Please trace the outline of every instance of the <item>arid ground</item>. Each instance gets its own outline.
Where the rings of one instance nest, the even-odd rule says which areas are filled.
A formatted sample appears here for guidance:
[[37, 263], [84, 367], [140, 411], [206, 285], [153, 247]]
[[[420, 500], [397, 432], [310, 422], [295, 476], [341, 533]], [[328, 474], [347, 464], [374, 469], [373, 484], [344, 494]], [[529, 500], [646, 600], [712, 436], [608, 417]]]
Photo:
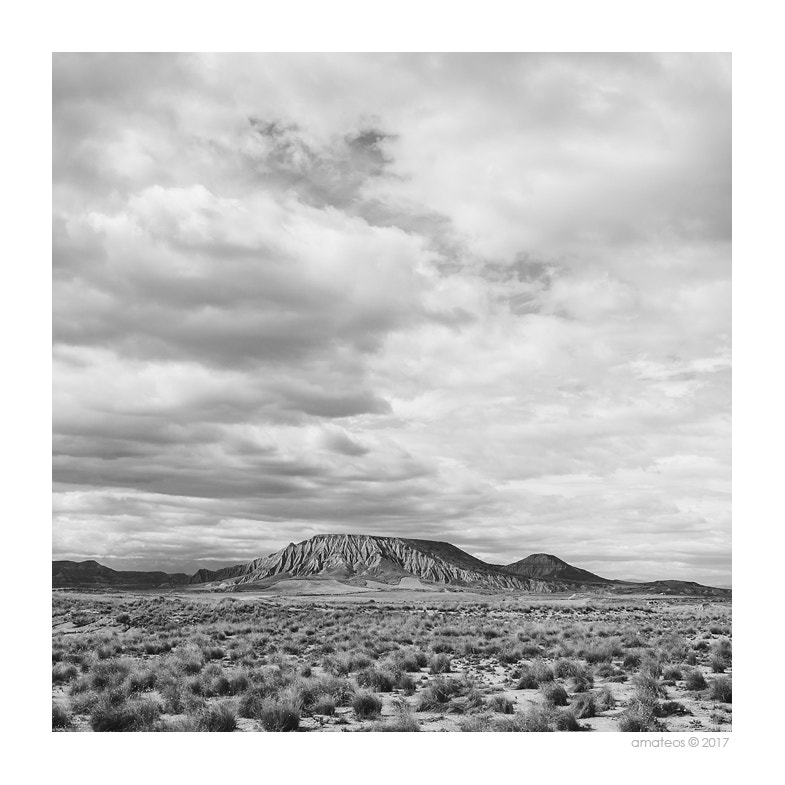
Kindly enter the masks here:
[[53, 729], [74, 731], [731, 731], [731, 605], [728, 601], [652, 596], [544, 596], [415, 590], [379, 591], [373, 585], [334, 595], [328, 582], [310, 581], [264, 593], [242, 593], [57, 590], [53, 594]]

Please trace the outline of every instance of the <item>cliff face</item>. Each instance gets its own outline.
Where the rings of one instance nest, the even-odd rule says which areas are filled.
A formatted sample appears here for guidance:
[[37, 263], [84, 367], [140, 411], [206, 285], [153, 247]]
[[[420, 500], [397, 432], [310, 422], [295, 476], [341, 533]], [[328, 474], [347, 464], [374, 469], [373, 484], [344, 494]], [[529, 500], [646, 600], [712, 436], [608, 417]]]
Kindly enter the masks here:
[[493, 589], [515, 589], [529, 591], [560, 591], [568, 587], [551, 582], [520, 577], [486, 564], [452, 545], [434, 541], [360, 535], [318, 535], [302, 542], [290, 545], [271, 555], [240, 565], [216, 571], [199, 570], [191, 579], [191, 583], [249, 583], [284, 574], [294, 577], [321, 575], [346, 578], [355, 576], [396, 583], [400, 577], [413, 576], [425, 581], [443, 584], [476, 585]]

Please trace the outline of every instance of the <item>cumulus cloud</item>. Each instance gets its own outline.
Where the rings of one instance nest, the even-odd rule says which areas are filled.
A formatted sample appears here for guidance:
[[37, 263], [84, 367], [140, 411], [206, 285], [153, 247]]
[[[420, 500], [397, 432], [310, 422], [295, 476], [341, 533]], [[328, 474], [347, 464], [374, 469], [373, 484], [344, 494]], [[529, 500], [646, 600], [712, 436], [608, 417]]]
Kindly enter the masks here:
[[717, 55], [55, 55], [53, 75], [54, 494], [53, 549], [56, 558], [97, 558], [112, 566], [191, 569], [250, 559], [319, 532], [346, 531], [446, 539], [498, 564], [547, 550], [609, 577], [679, 578], [730, 583], [730, 59]]

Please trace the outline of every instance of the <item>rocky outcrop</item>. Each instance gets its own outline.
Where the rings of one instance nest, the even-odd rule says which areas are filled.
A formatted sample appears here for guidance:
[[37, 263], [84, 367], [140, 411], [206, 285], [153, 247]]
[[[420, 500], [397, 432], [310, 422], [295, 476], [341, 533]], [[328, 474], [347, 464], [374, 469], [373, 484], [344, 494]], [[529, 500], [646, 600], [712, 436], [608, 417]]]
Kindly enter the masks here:
[[570, 587], [552, 581], [534, 580], [514, 575], [492, 566], [447, 543], [432, 541], [362, 535], [319, 535], [296, 544], [292, 543], [271, 555], [240, 565], [216, 571], [199, 570], [191, 579], [192, 584], [216, 583], [247, 584], [280, 575], [299, 577], [322, 575], [344, 578], [361, 577], [396, 583], [400, 577], [413, 576], [425, 581], [440, 584], [474, 585], [490, 589], [513, 589], [536, 592], [563, 591]]

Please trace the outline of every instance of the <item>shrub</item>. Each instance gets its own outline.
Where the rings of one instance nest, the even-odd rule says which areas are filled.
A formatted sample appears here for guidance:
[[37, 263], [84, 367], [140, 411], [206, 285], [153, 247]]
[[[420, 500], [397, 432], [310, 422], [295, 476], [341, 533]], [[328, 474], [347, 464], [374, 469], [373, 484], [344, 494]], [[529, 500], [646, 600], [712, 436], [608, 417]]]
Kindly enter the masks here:
[[682, 679], [682, 673], [679, 667], [672, 666], [665, 669], [663, 673], [663, 679], [670, 681], [676, 681]]
[[429, 660], [429, 672], [434, 675], [451, 672], [451, 658], [445, 654], [437, 654]]
[[474, 716], [460, 721], [459, 726], [459, 730], [462, 732], [485, 732], [491, 729], [491, 717], [487, 714]]
[[422, 652], [410, 650], [399, 653], [398, 661], [399, 667], [406, 672], [417, 672], [426, 666], [428, 662], [427, 655]]
[[556, 714], [553, 721], [555, 729], [558, 731], [581, 731], [582, 729], [575, 716], [571, 711], [561, 711]]
[[290, 702], [286, 702], [270, 701], [262, 708], [260, 718], [263, 728], [269, 732], [292, 732], [298, 730], [300, 722], [300, 712], [296, 705]]
[[126, 660], [118, 660], [114, 659], [97, 663], [90, 672], [89, 677], [90, 684], [92, 688], [98, 691], [104, 691], [117, 688], [129, 674], [131, 669], [131, 663]]
[[641, 654], [636, 651], [629, 651], [624, 656], [622, 662], [622, 667], [629, 669], [634, 669], [639, 667], [641, 662]]
[[[395, 676], [387, 672], [381, 671], [373, 667], [368, 667], [358, 672], [356, 678], [357, 682], [360, 686], [369, 688], [377, 692], [391, 692], [395, 682]], [[449, 657], [448, 659], [448, 669], [449, 667]]]
[[538, 682], [534, 673], [527, 667], [522, 669], [515, 688], [516, 690], [531, 689], [536, 689], [538, 686]]
[[587, 693], [585, 693], [578, 696], [571, 705], [571, 709], [576, 719], [581, 719], [590, 718], [596, 716], [597, 709], [594, 696]]
[[377, 717], [381, 713], [382, 705], [381, 700], [372, 693], [368, 692], [360, 692], [355, 695], [352, 701], [352, 705], [355, 715], [358, 719], [369, 719]]
[[595, 700], [595, 704], [598, 711], [602, 712], [616, 707], [616, 701], [612, 692], [606, 684], [596, 695]]
[[235, 730], [237, 726], [237, 719], [234, 708], [228, 701], [224, 701], [205, 708], [200, 711], [197, 718], [197, 727], [199, 731], [214, 732], [231, 732]]
[[322, 695], [316, 701], [312, 709], [314, 714], [321, 715], [331, 716], [335, 714], [336, 704], [335, 699], [330, 696]]
[[503, 714], [514, 714], [514, 702], [505, 696], [501, 695], [494, 695], [488, 702], [488, 707], [495, 712]]
[[397, 716], [388, 724], [381, 726], [378, 730], [394, 732], [420, 732], [420, 727], [419, 723], [410, 710], [404, 708], [398, 712]]
[[550, 682], [554, 681], [554, 673], [551, 667], [542, 662], [536, 662], [531, 669], [532, 674], [539, 684]]
[[76, 678], [80, 673], [74, 664], [57, 663], [52, 669], [52, 680], [53, 684], [61, 684], [69, 682]]
[[70, 713], [66, 707], [59, 703], [53, 701], [52, 706], [52, 728], [63, 728], [71, 726], [72, 719]]
[[563, 706], [567, 705], [567, 693], [563, 686], [555, 683], [547, 683], [541, 688], [546, 705], [557, 706]]
[[161, 712], [161, 708], [157, 701], [149, 699], [143, 699], [127, 701], [117, 700], [115, 696], [110, 695], [106, 697], [97, 704], [93, 711], [90, 721], [92, 729], [97, 732], [151, 731]]
[[556, 678], [563, 678], [581, 675], [585, 673], [585, 669], [578, 663], [572, 660], [559, 659], [553, 667], [553, 670]]
[[658, 704], [655, 708], [655, 713], [657, 717], [680, 716], [690, 714], [690, 713], [682, 703], [670, 700]]
[[471, 688], [466, 697], [466, 709], [470, 710], [482, 708], [485, 706], [485, 702], [481, 693], [475, 688]]
[[712, 700], [724, 703], [732, 703], [732, 680], [728, 677], [720, 677], [713, 680], [711, 684], [710, 697]]
[[594, 682], [593, 677], [588, 673], [579, 673], [574, 676], [572, 680], [572, 691], [578, 693], [586, 692], [593, 686]]
[[654, 705], [633, 699], [630, 705], [620, 717], [619, 722], [619, 730], [623, 732], [647, 732], [659, 730], [660, 726], [656, 719], [655, 710]]
[[541, 709], [533, 708], [524, 713], [517, 713], [510, 717], [499, 718], [492, 726], [490, 730], [497, 732], [548, 732], [552, 731], [550, 715]]
[[636, 695], [641, 702], [651, 703], [655, 702], [659, 697], [665, 697], [666, 693], [664, 687], [660, 684], [656, 678], [645, 672], [641, 671], [633, 677]]
[[689, 691], [699, 691], [705, 689], [707, 685], [705, 678], [702, 672], [696, 669], [689, 672], [685, 678], [685, 688]]

